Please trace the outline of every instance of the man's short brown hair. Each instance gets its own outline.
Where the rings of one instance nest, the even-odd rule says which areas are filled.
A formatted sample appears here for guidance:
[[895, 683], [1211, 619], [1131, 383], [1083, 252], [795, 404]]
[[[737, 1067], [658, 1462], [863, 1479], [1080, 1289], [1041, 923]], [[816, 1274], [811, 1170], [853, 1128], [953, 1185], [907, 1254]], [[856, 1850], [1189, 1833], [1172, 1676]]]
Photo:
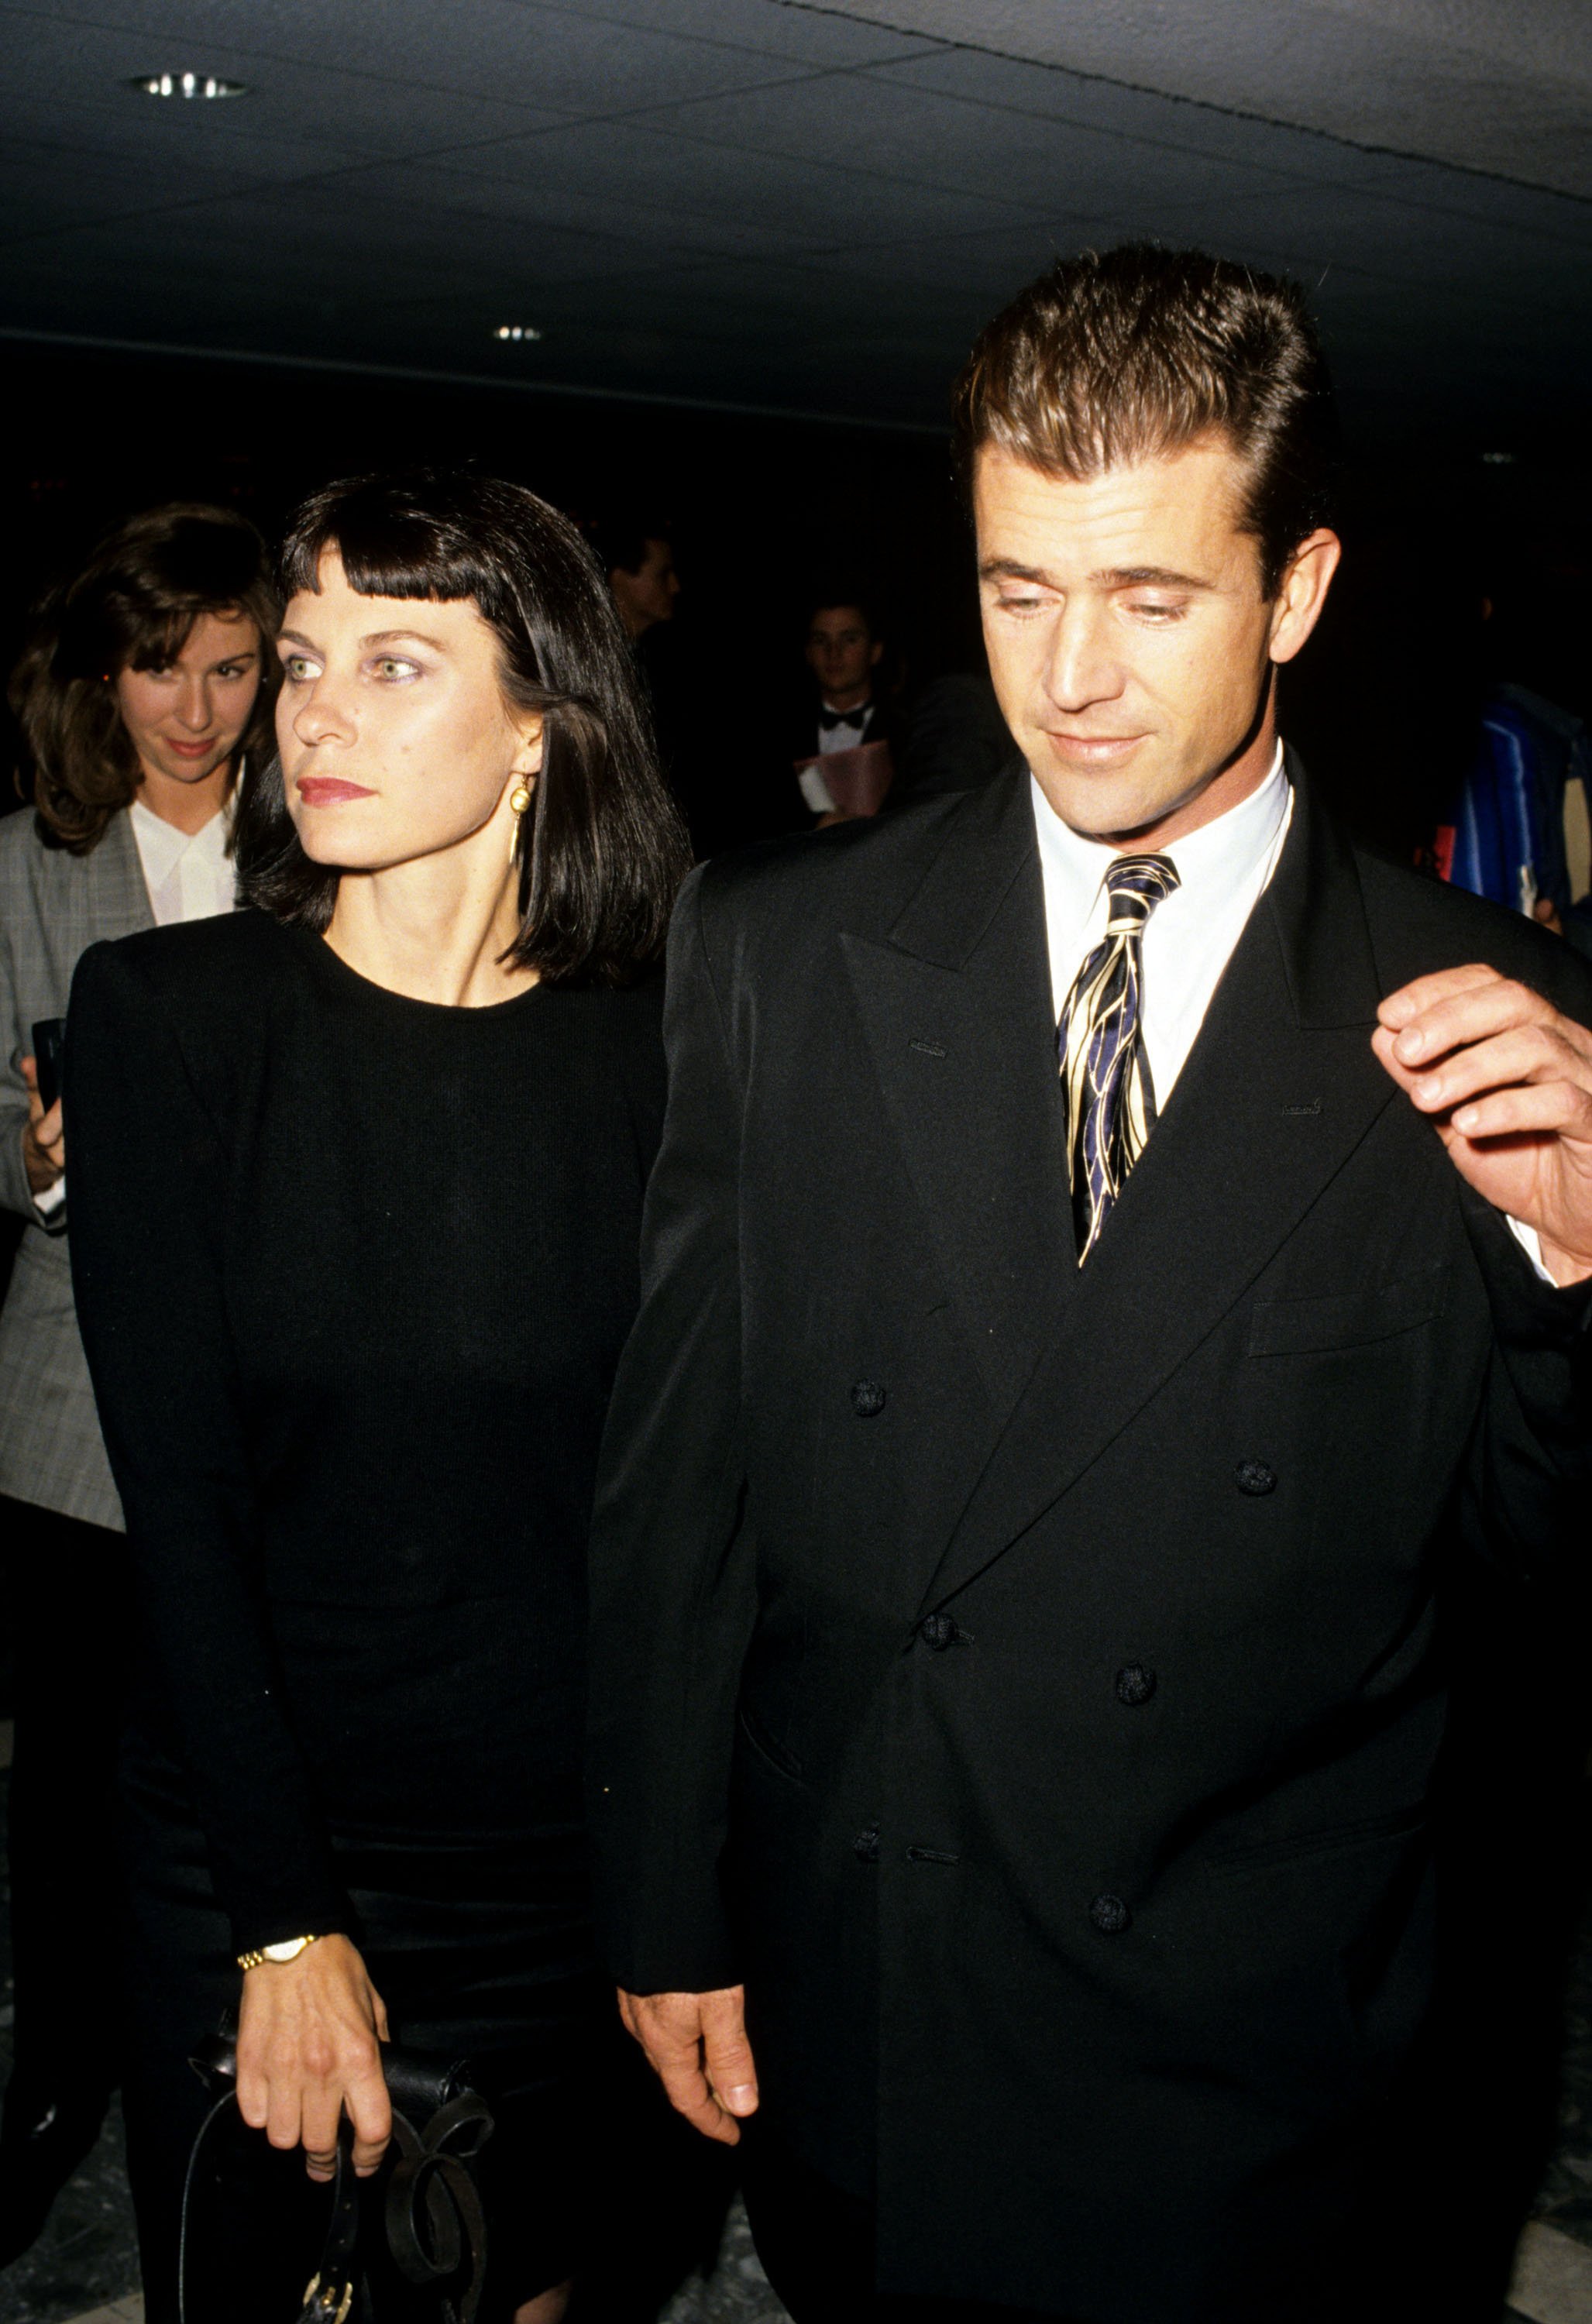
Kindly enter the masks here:
[[1060, 261], [1022, 291], [980, 334], [953, 392], [959, 464], [970, 484], [976, 452], [990, 445], [1045, 473], [1085, 480], [1118, 466], [1173, 452], [1207, 435], [1224, 435], [1248, 470], [1241, 522], [1260, 541], [1263, 594], [1274, 596], [1293, 549], [1328, 518], [1336, 458], [1335, 416], [1324, 357], [1300, 285], [1198, 251], [1168, 251], [1140, 243]]

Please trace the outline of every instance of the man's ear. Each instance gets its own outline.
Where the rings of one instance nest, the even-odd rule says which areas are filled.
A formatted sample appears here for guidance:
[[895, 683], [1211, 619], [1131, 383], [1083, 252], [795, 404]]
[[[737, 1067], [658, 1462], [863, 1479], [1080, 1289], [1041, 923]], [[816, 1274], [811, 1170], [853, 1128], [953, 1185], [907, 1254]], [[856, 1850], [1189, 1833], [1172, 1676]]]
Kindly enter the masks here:
[[882, 641], [874, 641], [870, 650], [869, 663], [870, 668], [877, 666], [882, 657], [883, 648]]
[[1268, 648], [1270, 660], [1279, 664], [1292, 660], [1306, 643], [1319, 619], [1342, 554], [1340, 539], [1324, 527], [1311, 534], [1294, 551], [1284, 572], [1273, 609]]

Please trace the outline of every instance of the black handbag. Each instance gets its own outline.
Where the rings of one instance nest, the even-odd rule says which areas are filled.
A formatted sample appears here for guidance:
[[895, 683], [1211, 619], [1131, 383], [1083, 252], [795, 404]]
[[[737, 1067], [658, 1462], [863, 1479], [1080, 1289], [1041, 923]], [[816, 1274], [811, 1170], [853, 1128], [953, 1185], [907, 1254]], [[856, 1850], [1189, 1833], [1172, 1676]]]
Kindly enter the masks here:
[[[388, 2043], [382, 2046], [382, 2062], [393, 2111], [392, 2161], [388, 2171], [383, 2207], [384, 2236], [392, 2262], [408, 2283], [436, 2291], [441, 2324], [474, 2324], [483, 2291], [488, 2235], [480, 2198], [469, 2165], [494, 2128], [492, 2115], [483, 2098], [468, 2085], [461, 2061]], [[282, 2324], [347, 2324], [359, 2292], [357, 2249], [361, 2223], [360, 2187], [352, 2163], [353, 2127], [345, 2119], [339, 2133], [327, 2228], [317, 2267], [307, 2286], [299, 2317]], [[189, 2062], [216, 2098], [198, 2133], [189, 2163], [183, 2201], [178, 2294], [179, 2324], [185, 2324], [189, 2211], [200, 2158], [213, 2127], [236, 2106], [235, 2039], [225, 2031], [209, 2039]]]

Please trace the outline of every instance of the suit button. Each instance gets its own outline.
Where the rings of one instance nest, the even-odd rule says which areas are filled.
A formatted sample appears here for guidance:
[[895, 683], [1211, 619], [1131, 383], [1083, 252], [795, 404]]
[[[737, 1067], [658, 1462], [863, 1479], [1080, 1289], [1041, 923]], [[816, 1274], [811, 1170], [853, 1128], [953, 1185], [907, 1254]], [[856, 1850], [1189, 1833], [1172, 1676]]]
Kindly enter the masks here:
[[1132, 1916], [1127, 1905], [1121, 1898], [1113, 1895], [1104, 1894], [1093, 1899], [1089, 1909], [1090, 1919], [1098, 1931], [1110, 1934], [1121, 1933], [1129, 1927]]
[[918, 1626], [918, 1635], [932, 1650], [941, 1652], [953, 1645], [962, 1636], [959, 1627], [952, 1617], [941, 1610], [926, 1615]]
[[879, 1382], [865, 1380], [855, 1383], [851, 1391], [851, 1400], [856, 1416], [865, 1419], [876, 1416], [885, 1408], [888, 1398], [886, 1388]]
[[879, 1850], [879, 1831], [877, 1823], [857, 1835], [852, 1844], [855, 1856], [862, 1862], [873, 1862], [878, 1860]]
[[1275, 1471], [1264, 1461], [1250, 1459], [1239, 1462], [1236, 1474], [1238, 1489], [1247, 1495], [1258, 1497], [1270, 1494], [1275, 1488], [1278, 1480]]
[[1155, 1692], [1157, 1683], [1156, 1674], [1145, 1666], [1132, 1664], [1118, 1671], [1114, 1683], [1118, 1702], [1125, 1707], [1140, 1707], [1148, 1702]]

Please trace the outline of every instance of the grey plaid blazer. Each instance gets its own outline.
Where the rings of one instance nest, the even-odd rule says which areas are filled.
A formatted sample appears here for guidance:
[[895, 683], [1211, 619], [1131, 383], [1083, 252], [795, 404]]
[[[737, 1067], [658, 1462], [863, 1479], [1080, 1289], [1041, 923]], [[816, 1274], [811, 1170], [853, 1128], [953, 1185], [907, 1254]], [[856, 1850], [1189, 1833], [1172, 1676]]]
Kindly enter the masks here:
[[88, 945], [151, 927], [154, 922], [128, 814], [117, 813], [92, 853], [80, 857], [44, 844], [31, 810], [0, 817], [0, 1203], [25, 1221], [0, 1323], [0, 1492], [104, 1526], [123, 1530], [123, 1516], [104, 1447], [74, 1307], [67, 1240], [69, 1195], [52, 1213], [39, 1213], [27, 1184], [21, 1156], [28, 1099], [17, 1061], [32, 1050], [32, 1024], [66, 1013], [73, 969]]

